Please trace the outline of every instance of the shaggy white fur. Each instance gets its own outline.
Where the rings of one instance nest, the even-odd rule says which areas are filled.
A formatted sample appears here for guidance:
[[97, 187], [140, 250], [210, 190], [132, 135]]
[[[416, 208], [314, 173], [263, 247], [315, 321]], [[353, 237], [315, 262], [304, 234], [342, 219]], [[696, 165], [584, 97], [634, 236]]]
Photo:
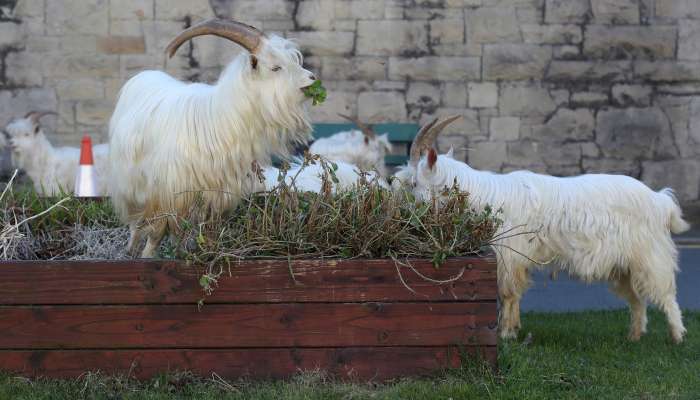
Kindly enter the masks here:
[[364, 170], [377, 170], [381, 176], [386, 176], [386, 169], [384, 160], [387, 153], [391, 151], [392, 147], [387, 134], [378, 135], [373, 138], [369, 138], [358, 130], [352, 130], [339, 132], [331, 136], [316, 140], [309, 148], [309, 153], [319, 154], [331, 160], [338, 161], [342, 161], [356, 165]]
[[223, 70], [217, 84], [184, 83], [160, 71], [145, 71], [130, 79], [121, 90], [116, 108], [110, 122], [110, 159], [113, 170], [110, 189], [115, 208], [122, 220], [130, 226], [130, 252], [134, 253], [142, 233], [147, 233], [148, 240], [141, 257], [152, 257], [174, 218], [158, 218], [164, 214], [185, 213], [190, 209], [198, 191], [203, 197], [209, 212], [219, 212], [236, 204], [244, 190], [244, 176], [254, 159], [267, 164], [272, 154], [287, 154], [292, 144], [306, 143], [311, 128], [306, 109], [302, 90], [316, 80], [312, 73], [302, 67], [302, 55], [294, 43], [278, 36], [263, 36], [255, 56], [243, 51]]
[[[482, 209], [488, 205], [496, 209], [501, 208], [504, 223], [497, 234], [495, 243], [498, 265], [499, 296], [502, 302], [500, 327], [502, 338], [514, 338], [520, 326], [519, 301], [530, 283], [529, 270], [532, 266], [556, 264], [573, 276], [586, 282], [597, 281], [610, 281], [612, 290], [629, 302], [632, 318], [629, 337], [636, 341], [646, 330], [646, 300], [656, 304], [666, 314], [673, 340], [679, 344], [686, 332], [676, 298], [675, 274], [678, 270], [677, 250], [670, 235], [690, 229], [670, 188], [655, 192], [639, 181], [628, 176], [596, 174], [562, 178], [522, 171], [500, 174], [476, 170], [446, 155], [438, 156], [433, 148], [419, 162], [414, 180], [416, 196], [424, 199], [454, 182], [469, 193], [473, 206]], [[535, 233], [517, 235], [515, 231]]]
[[[55, 147], [48, 141], [38, 120], [28, 117], [14, 119], [4, 128], [8, 135], [13, 165], [17, 168], [25, 171], [32, 181], [36, 191], [44, 195], [58, 195], [62, 190], [67, 193], [72, 193], [74, 189], [76, 174], [78, 170], [80, 154], [80, 148], [74, 147]], [[93, 145], [93, 155], [97, 180], [97, 186], [98, 194], [102, 195], [106, 194], [106, 184], [108, 149], [108, 144]]]

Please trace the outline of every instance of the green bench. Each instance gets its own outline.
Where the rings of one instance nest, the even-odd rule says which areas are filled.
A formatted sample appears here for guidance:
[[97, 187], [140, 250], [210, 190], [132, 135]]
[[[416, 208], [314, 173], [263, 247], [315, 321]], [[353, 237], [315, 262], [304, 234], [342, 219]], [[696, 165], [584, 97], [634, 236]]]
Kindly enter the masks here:
[[[385, 158], [385, 164], [389, 167], [394, 167], [406, 164], [409, 157], [410, 146], [420, 127], [416, 124], [410, 123], [382, 123], [371, 125], [371, 128], [379, 135], [389, 133], [389, 140], [393, 146], [398, 147], [398, 154], [387, 154]], [[331, 136], [337, 132], [358, 129], [353, 123], [319, 123], [313, 125], [313, 138], [317, 139]]]

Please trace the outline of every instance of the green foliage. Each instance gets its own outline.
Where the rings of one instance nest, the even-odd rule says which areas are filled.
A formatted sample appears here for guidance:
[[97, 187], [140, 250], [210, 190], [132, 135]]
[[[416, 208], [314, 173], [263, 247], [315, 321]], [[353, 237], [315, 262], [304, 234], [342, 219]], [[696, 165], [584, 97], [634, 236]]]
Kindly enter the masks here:
[[326, 100], [327, 94], [326, 88], [322, 84], [321, 80], [316, 80], [313, 84], [303, 89], [305, 96], [312, 99], [312, 105], [316, 106], [317, 105], [321, 104]]
[[[345, 258], [406, 258], [410, 257], [431, 258], [437, 266], [448, 257], [477, 253], [491, 240], [498, 225], [497, 214], [489, 210], [478, 212], [471, 209], [468, 194], [461, 192], [455, 187], [445, 191], [440, 198], [428, 203], [417, 203], [409, 191], [393, 192], [384, 188], [364, 173], [358, 185], [336, 194], [331, 187], [339, 181], [336, 175], [337, 165], [319, 157], [307, 155], [302, 166], [319, 163], [323, 172], [321, 193], [301, 192], [285, 182], [289, 166], [283, 166], [277, 187], [273, 191], [253, 194], [243, 199], [235, 209], [222, 215], [201, 216], [201, 211], [206, 209], [203, 203], [196, 203], [191, 214], [177, 216], [174, 241], [163, 243], [160, 257], [185, 259], [194, 263], [211, 267], [206, 274], [215, 279], [219, 272], [211, 270], [243, 259], [258, 258], [305, 258], [322, 257]], [[26, 224], [24, 234], [41, 240], [32, 244], [32, 257], [58, 259], [69, 253], [67, 249], [82, 248], [73, 242], [83, 236], [73, 234], [77, 228], [96, 226], [103, 230], [121, 227], [109, 200], [99, 201], [68, 197], [61, 204], [40, 215], [57, 203], [57, 198], [44, 198], [29, 190], [10, 191], [0, 202], [6, 220], [19, 220], [39, 216]], [[202, 280], [202, 287], [208, 292], [212, 282]], [[204, 196], [198, 193], [194, 195], [201, 202]]]

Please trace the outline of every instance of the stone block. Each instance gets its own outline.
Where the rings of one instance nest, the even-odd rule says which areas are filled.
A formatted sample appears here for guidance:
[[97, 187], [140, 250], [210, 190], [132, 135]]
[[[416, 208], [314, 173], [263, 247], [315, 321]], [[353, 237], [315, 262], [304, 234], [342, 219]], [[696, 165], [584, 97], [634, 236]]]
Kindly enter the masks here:
[[582, 162], [583, 172], [588, 173], [622, 174], [634, 177], [638, 177], [640, 173], [641, 167], [640, 163], [634, 160], [625, 159], [595, 158], [591, 158], [583, 157]]
[[110, 22], [110, 36], [141, 36], [144, 32], [143, 21], [134, 19], [127, 20], [119, 19], [111, 19]]
[[681, 201], [697, 200], [700, 196], [700, 160], [671, 160], [667, 161], [650, 161], [642, 163], [642, 180], [652, 188], [656, 190], [666, 187], [672, 187], [675, 191], [678, 198]]
[[81, 34], [89, 34], [106, 35], [109, 25], [109, 0], [65, 0], [63, 1], [47, 1], [46, 6], [46, 30], [48, 35]]
[[580, 47], [575, 45], [562, 45], [558, 46], [552, 46], [552, 55], [553, 59], [560, 60], [571, 60], [576, 59], [580, 57]]
[[585, 23], [591, 18], [592, 14], [589, 0], [546, 0], [545, 11], [545, 22], [550, 23]]
[[677, 28], [672, 26], [621, 26], [590, 25], [586, 28], [583, 51], [585, 56], [608, 59], [636, 59], [640, 58], [653, 59], [671, 58], [675, 56], [676, 46]]
[[405, 58], [391, 57], [389, 60], [389, 79], [394, 80], [410, 79], [417, 80], [430, 80], [453, 81], [476, 80], [480, 79], [480, 59], [476, 57], [435, 57]]
[[335, 122], [339, 121], [338, 113], [342, 113], [348, 115], [357, 115], [357, 109], [356, 104], [357, 96], [355, 93], [335, 91], [330, 91], [325, 102], [318, 106], [310, 107], [310, 113], [311, 119], [315, 122]]
[[453, 18], [430, 21], [430, 41], [431, 45], [447, 44], [464, 43], [464, 19], [460, 13], [459, 18]]
[[662, 110], [657, 107], [644, 108], [610, 109], [598, 111], [597, 118], [596, 141], [606, 157], [632, 160], [639, 159], [651, 159], [655, 157], [678, 157], [678, 151], [673, 142], [670, 122]]
[[581, 42], [583, 37], [581, 27], [576, 25], [561, 25], [555, 24], [551, 25], [531, 24], [524, 24], [520, 26], [522, 33], [524, 42], [532, 44], [577, 44]]
[[521, 38], [514, 7], [482, 7], [484, 8], [471, 9], [467, 10], [466, 14], [467, 34], [467, 40], [472, 43], [488, 43], [511, 42], [519, 42]]
[[674, 18], [672, 19], [689, 18], [700, 19], [700, 3], [696, 0], [662, 0], [656, 2], [655, 12], [657, 17]]
[[400, 5], [391, 1], [377, 0], [354, 0], [352, 1], [334, 1], [335, 5], [335, 14], [336, 18], [349, 19], [360, 19], [364, 20], [371, 19], [383, 19], [385, 7], [397, 7], [403, 9]]
[[42, 54], [22, 52], [12, 52], [8, 53], [4, 60], [5, 74], [10, 85], [17, 86], [33, 86], [37, 87], [42, 86], [43, 78], [41, 67]]
[[155, 18], [161, 20], [176, 20], [180, 21], [187, 17], [190, 17], [194, 19], [202, 19], [214, 16], [212, 8], [207, 0], [155, 0]]
[[517, 83], [504, 83], [501, 88], [501, 94], [499, 103], [499, 107], [502, 115], [523, 116], [545, 116], [556, 110], [556, 105], [552, 97], [547, 89], [539, 85], [526, 83], [525, 84]]
[[640, 9], [638, 0], [591, 0], [592, 9], [595, 23], [600, 24], [640, 24]]
[[154, 19], [154, 0], [119, 0], [110, 2], [110, 18], [114, 19], [131, 20], [135, 19], [139, 20], [144, 19]]
[[571, 95], [570, 103], [575, 107], [582, 107], [597, 108], [601, 106], [609, 103], [609, 98], [607, 93], [588, 91], [583, 92], [576, 92]]
[[418, 119], [424, 112], [433, 114], [440, 104], [440, 90], [439, 85], [422, 82], [412, 82], [409, 85], [406, 95], [406, 106], [409, 112], [409, 119]]
[[323, 79], [352, 80], [381, 80], [386, 79], [386, 69], [387, 59], [380, 57], [353, 57], [327, 56], [322, 58]]
[[96, 100], [88, 100], [78, 101], [76, 105], [76, 121], [81, 124], [95, 126], [107, 126], [115, 105], [110, 101], [102, 99]]
[[516, 117], [495, 117], [490, 119], [490, 139], [493, 141], [509, 141], [518, 140], [520, 129], [520, 118]]
[[42, 74], [45, 76], [67, 78], [99, 77], [100, 78], [115, 77], [119, 76], [119, 56], [115, 55], [74, 55], [52, 54], [42, 58]]
[[498, 87], [497, 83], [487, 82], [481, 83], [468, 83], [469, 97], [469, 107], [474, 108], [490, 108], [498, 106]]
[[448, 83], [442, 85], [442, 105], [449, 107], [467, 107], [467, 85], [458, 83]]
[[18, 46], [23, 40], [23, 34], [21, 25], [13, 22], [0, 22], [0, 46]]
[[523, 44], [500, 44], [496, 45], [485, 45], [483, 60], [484, 80], [517, 80], [542, 79], [546, 68], [551, 58], [551, 48], [543, 46]]
[[323, 0], [308, 0], [298, 2], [298, 8], [295, 15], [297, 24], [301, 29], [322, 30], [328, 31], [332, 29], [335, 17], [336, 3], [335, 1]]
[[632, 84], [617, 84], [612, 87], [612, 97], [615, 104], [622, 107], [635, 106], [649, 106], [651, 101], [652, 87], [644, 85]]
[[428, 52], [428, 36], [426, 23], [421, 21], [402, 21], [396, 20], [374, 21], [368, 21], [358, 20], [357, 37], [357, 43], [356, 52], [360, 55], [401, 55], [414, 56], [423, 55]]
[[55, 82], [56, 93], [60, 101], [89, 100], [87, 99], [102, 99], [105, 95], [105, 90], [103, 82], [101, 80], [87, 78], [83, 79], [74, 79], [66, 80], [62, 79]]
[[406, 120], [406, 101], [403, 94], [399, 92], [362, 92], [358, 98], [358, 117], [363, 121], [368, 123], [389, 122], [402, 122]]
[[482, 170], [495, 171], [500, 171], [507, 158], [507, 150], [506, 143], [502, 142], [478, 142], [469, 144], [468, 158], [468, 162], [471, 167]]
[[44, 0], [23, 0], [17, 1], [13, 11], [15, 16], [20, 19], [24, 20], [25, 17], [29, 17], [42, 18], [43, 20], [44, 14]]
[[617, 82], [629, 79], [631, 73], [632, 65], [630, 61], [583, 61], [555, 60], [551, 62], [546, 75], [546, 80], [553, 81], [569, 82], [574, 81], [599, 82]]
[[690, 61], [639, 61], [634, 64], [634, 74], [635, 78], [645, 81], [647, 80], [655, 82], [672, 82], [695, 81], [700, 81], [700, 62]]
[[696, 61], [700, 60], [700, 23], [696, 20], [681, 20], [679, 23], [679, 38], [678, 59], [683, 60], [692, 60]]
[[141, 54], [145, 53], [145, 38], [142, 36], [107, 36], [98, 38], [97, 45], [100, 51], [106, 54]]
[[591, 110], [583, 108], [576, 109], [560, 108], [556, 112], [544, 125], [534, 126], [530, 136], [536, 140], [560, 143], [571, 141], [586, 141], [594, 139], [595, 119]]
[[346, 55], [351, 53], [353, 49], [354, 39], [354, 34], [351, 32], [345, 32], [331, 31], [327, 32], [305, 31], [290, 33], [289, 37], [297, 40], [301, 49], [305, 52], [315, 55]]
[[[6, 90], [0, 91], [0, 111], [1, 109], [4, 123], [13, 117], [24, 116], [30, 110], [57, 110], [57, 100], [55, 92], [53, 88], [32, 88], [28, 89]], [[51, 119], [47, 118], [49, 124], [53, 125]]]

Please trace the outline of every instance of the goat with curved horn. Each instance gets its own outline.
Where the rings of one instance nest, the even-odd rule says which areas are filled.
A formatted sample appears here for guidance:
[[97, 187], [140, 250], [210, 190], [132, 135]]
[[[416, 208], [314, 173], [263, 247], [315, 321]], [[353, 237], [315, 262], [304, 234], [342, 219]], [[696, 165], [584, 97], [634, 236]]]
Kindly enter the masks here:
[[247, 50], [238, 54], [223, 70], [216, 84], [182, 82], [161, 71], [144, 71], [131, 78], [122, 88], [110, 125], [110, 171], [114, 172], [110, 178], [111, 199], [121, 220], [130, 226], [129, 251], [134, 254], [143, 234], [148, 236], [147, 244], [141, 253], [142, 257], [152, 257], [166, 232], [176, 227], [176, 218], [159, 218], [164, 215], [178, 216], [190, 212], [200, 194], [204, 201], [201, 209], [211, 213], [219, 213], [234, 206], [250, 188], [245, 177], [253, 160], [269, 165], [272, 155], [287, 156], [293, 147], [308, 140], [311, 127], [303, 90], [315, 82], [315, 76], [303, 67], [303, 58], [296, 43], [274, 34], [267, 35], [254, 27], [235, 21], [214, 18], [204, 21], [184, 30], [171, 41], [166, 50], [171, 57], [183, 43], [198, 36], [213, 35], [233, 41]]

